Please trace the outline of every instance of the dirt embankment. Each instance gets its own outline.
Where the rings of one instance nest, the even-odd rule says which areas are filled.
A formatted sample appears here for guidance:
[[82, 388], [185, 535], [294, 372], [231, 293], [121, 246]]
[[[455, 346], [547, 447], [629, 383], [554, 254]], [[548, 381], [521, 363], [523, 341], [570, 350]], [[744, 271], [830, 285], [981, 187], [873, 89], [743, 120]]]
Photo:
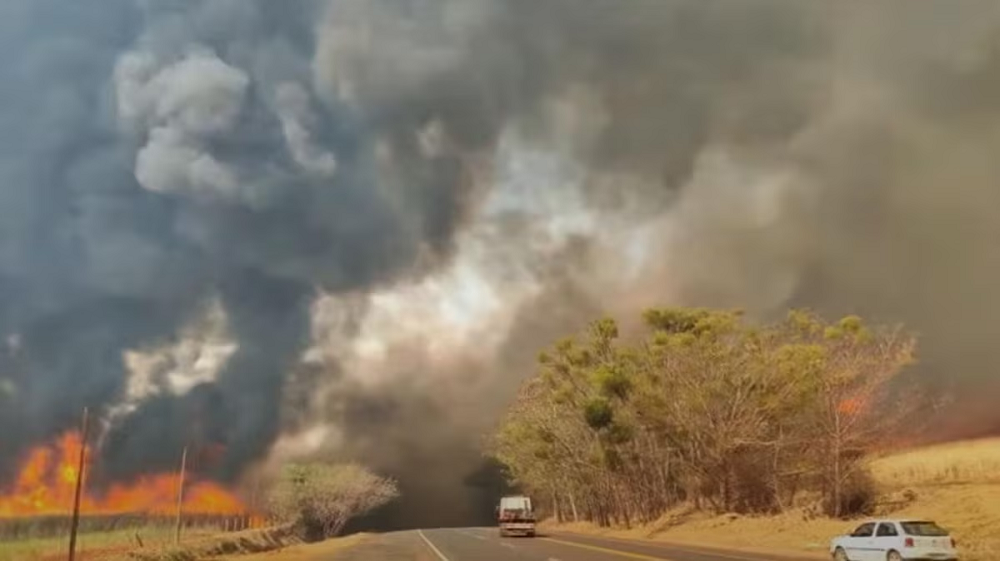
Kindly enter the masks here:
[[137, 561], [196, 561], [224, 556], [241, 555], [272, 551], [303, 543], [300, 537], [289, 528], [279, 527], [223, 534], [202, 539], [177, 546], [147, 549], [133, 549], [121, 557]]
[[[994, 561], [1000, 558], [1000, 470], [1000, 439], [948, 444], [908, 451], [872, 460], [870, 468], [882, 492], [878, 516], [932, 519], [951, 531], [958, 542], [963, 561]], [[547, 529], [626, 538], [649, 539], [741, 549], [815, 553], [822, 556], [831, 537], [850, 531], [859, 521], [841, 521], [812, 517], [804, 510], [792, 510], [778, 516], [762, 517], [746, 517], [733, 514], [716, 516], [681, 508], [667, 513], [655, 523], [630, 529], [597, 527], [589, 524], [544, 524]]]

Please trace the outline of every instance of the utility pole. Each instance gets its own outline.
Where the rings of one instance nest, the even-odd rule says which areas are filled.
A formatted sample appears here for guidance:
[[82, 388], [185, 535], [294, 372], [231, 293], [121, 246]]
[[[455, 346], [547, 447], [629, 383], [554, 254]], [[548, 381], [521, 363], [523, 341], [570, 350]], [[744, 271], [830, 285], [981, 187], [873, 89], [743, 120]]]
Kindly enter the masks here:
[[68, 561], [75, 561], [76, 546], [83, 484], [88, 437], [89, 423], [88, 407], [83, 409], [81, 432], [81, 442], [76, 483], [72, 516], [68, 557]]
[[185, 444], [182, 453], [179, 480], [178, 479], [177, 501], [175, 529], [175, 542], [179, 544], [181, 539], [182, 519], [183, 495], [186, 471], [186, 463], [188, 448]]

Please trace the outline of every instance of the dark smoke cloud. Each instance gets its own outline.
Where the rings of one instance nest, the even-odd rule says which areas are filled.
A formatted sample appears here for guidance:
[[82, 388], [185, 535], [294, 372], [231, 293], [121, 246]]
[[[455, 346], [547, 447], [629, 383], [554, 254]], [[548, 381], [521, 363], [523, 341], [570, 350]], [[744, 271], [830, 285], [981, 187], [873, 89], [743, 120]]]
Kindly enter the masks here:
[[[765, 316], [793, 304], [904, 321], [923, 335], [922, 365], [916, 374], [960, 393], [964, 408], [997, 396], [998, 300], [990, 296], [1000, 280], [1000, 191], [996, 190], [1000, 14], [992, 2], [833, 4], [775, 0], [749, 2], [556, 0], [261, 1], [230, 0], [69, 3], [52, 0], [11, 0], [0, 9], [0, 72], [6, 89], [0, 116], [0, 316], [0, 457], [6, 458], [74, 423], [82, 404], [104, 407], [112, 420], [101, 465], [111, 479], [173, 464], [182, 441], [225, 445], [214, 475], [231, 480], [266, 453], [280, 434], [326, 423], [335, 428], [326, 453], [357, 458], [400, 479], [411, 500], [387, 514], [386, 525], [461, 523], [489, 506], [491, 492], [455, 484], [481, 468], [477, 446], [543, 345], [603, 311], [625, 315], [650, 304], [738, 305]], [[384, 331], [415, 320], [424, 330], [394, 342], [378, 361], [357, 349], [373, 337], [366, 325], [380, 305], [368, 296], [434, 276], [454, 265], [475, 268], [508, 309], [485, 318], [476, 338], [452, 338], [419, 312], [403, 307]], [[231, 336], [240, 344], [215, 377], [185, 392], [162, 391], [135, 401], [121, 354], [174, 343], [215, 302], [223, 307]], [[996, 414], [985, 408], [966, 425], [943, 428], [949, 437], [1000, 430]], [[335, 302], [341, 316], [316, 327], [316, 295]], [[552, 168], [530, 164], [531, 158], [558, 160]], [[429, 502], [459, 506], [428, 512]]]
[[[485, 127], [498, 122], [517, 131], [523, 148], [555, 152], [584, 166], [578, 186], [598, 219], [584, 234], [599, 246], [609, 230], [648, 227], [641, 275], [607, 284], [609, 255], [624, 249], [588, 247], [568, 261], [539, 249], [533, 226], [547, 218], [529, 212], [505, 219], [490, 251], [520, 264], [538, 254], [566, 274], [548, 277], [528, 266], [546, 296], [524, 302], [507, 340], [482, 367], [437, 362], [423, 370], [447, 371], [459, 390], [413, 384], [413, 369], [386, 376], [410, 395], [388, 409], [406, 411], [409, 403], [424, 403], [423, 412], [384, 424], [389, 415], [355, 415], [336, 408], [333, 417], [356, 433], [401, 434], [385, 442], [421, 442], [439, 453], [420, 461], [401, 444], [358, 454], [405, 475], [432, 472], [449, 450], [460, 450], [488, 425], [528, 368], [536, 348], [572, 330], [601, 310], [625, 315], [643, 306], [664, 303], [742, 306], [759, 315], [779, 314], [789, 305], [811, 306], [832, 314], [859, 312], [879, 321], [904, 321], [922, 336], [922, 363], [913, 373], [941, 390], [957, 391], [964, 412], [977, 401], [985, 406], [979, 416], [945, 414], [961, 422], [940, 428], [950, 438], [995, 432], [1000, 426], [988, 407], [998, 394], [995, 307], [990, 295], [1000, 276], [1000, 253], [991, 248], [1000, 233], [995, 165], [996, 71], [1000, 19], [995, 6], [984, 2], [916, 6], [895, 1], [836, 6], [790, 2], [716, 3], [694, 2], [546, 2], [383, 3], [331, 19], [334, 39], [366, 17], [374, 20], [372, 36], [387, 38], [342, 54], [330, 39], [327, 72], [351, 82], [358, 104], [377, 112], [388, 106], [437, 115], [472, 148], [499, 132]], [[453, 122], [469, 107], [476, 114], [474, 135]], [[339, 393], [343, 400], [365, 400], [379, 389]], [[424, 511], [423, 518], [448, 523], [448, 514]], [[477, 403], [477, 413], [455, 405], [464, 399]], [[444, 496], [446, 485], [426, 484]], [[539, 190], [555, 188], [536, 177]], [[479, 384], [466, 381], [471, 367]], [[555, 210], [552, 221], [573, 209]], [[435, 437], [452, 434], [448, 446]], [[455, 435], [456, 423], [469, 430]]]
[[[83, 405], [105, 410], [126, 397], [122, 352], [168, 342], [213, 299], [220, 301], [239, 348], [210, 385], [177, 397], [160, 395], [114, 421], [101, 465], [105, 475], [115, 478], [173, 465], [184, 441], [202, 437], [227, 449], [216, 475], [230, 480], [266, 452], [279, 431], [279, 401], [285, 377], [309, 342], [309, 304], [318, 290], [333, 292], [363, 291], [421, 273], [451, 252], [451, 235], [460, 219], [463, 182], [451, 155], [422, 155], [405, 140], [412, 124], [371, 121], [332, 98], [321, 103], [312, 76], [314, 21], [324, 12], [316, 2], [289, 5], [243, 0], [120, 2], [97, 5], [34, 0], [5, 3], [3, 45], [4, 95], [0, 257], [0, 329], [9, 342], [0, 360], [4, 382], [0, 452], [6, 468], [22, 449], [74, 424]], [[375, 143], [383, 132], [404, 148], [386, 155], [376, 154]]]

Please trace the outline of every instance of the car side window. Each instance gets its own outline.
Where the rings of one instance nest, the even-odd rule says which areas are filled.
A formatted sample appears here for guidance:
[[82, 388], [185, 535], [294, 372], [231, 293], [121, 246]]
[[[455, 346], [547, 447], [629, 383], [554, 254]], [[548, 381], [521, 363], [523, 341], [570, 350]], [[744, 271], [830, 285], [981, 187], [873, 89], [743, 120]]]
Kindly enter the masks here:
[[851, 535], [851, 537], [871, 537], [875, 528], [875, 523], [865, 523], [858, 527]]
[[879, 537], [894, 537], [899, 535], [894, 524], [890, 523], [883, 523], [879, 525], [876, 535]]

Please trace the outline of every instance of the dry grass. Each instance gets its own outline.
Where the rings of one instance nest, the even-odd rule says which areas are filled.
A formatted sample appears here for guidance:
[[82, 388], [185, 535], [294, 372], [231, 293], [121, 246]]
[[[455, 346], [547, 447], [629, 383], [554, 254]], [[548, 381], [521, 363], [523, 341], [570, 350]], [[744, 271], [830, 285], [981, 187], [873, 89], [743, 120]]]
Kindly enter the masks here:
[[263, 529], [221, 534], [182, 544], [183, 545], [157, 548], [145, 548], [128, 552], [126, 558], [138, 561], [195, 561], [233, 555], [241, 555], [273, 551], [301, 543], [301, 539], [289, 528], [269, 528]]
[[874, 460], [870, 465], [872, 473], [880, 484], [889, 489], [959, 484], [1000, 484], [1000, 439], [988, 439], [976, 441], [959, 442], [913, 450]]
[[369, 536], [365, 534], [355, 534], [350, 536], [328, 540], [320, 543], [295, 545], [284, 549], [235, 557], [222, 557], [216, 561], [304, 561], [336, 559], [338, 553], [357, 546], [367, 540]]
[[[95, 532], [81, 533], [78, 537], [77, 550], [78, 554], [77, 558], [83, 561], [106, 558], [115, 552], [120, 553], [137, 547], [137, 534], [145, 547], [159, 548], [171, 543], [174, 537], [173, 527], [158, 525], [145, 527], [105, 532]], [[0, 542], [0, 561], [33, 561], [58, 558], [63, 558], [68, 548], [68, 537], [60, 536]], [[213, 534], [213, 530], [188, 530], [184, 535], [185, 541], [202, 539]]]
[[[145, 528], [107, 532], [97, 532], [82, 534], [78, 538], [77, 558], [81, 561], [191, 561], [228, 555], [253, 553], [269, 551], [300, 543], [299, 539], [287, 530], [277, 529], [249, 530], [240, 532], [222, 533], [212, 529], [186, 530], [180, 545], [175, 545], [173, 528], [165, 526], [154, 526]], [[65, 559], [69, 538], [59, 537], [3, 542], [0, 546], [0, 561], [57, 561]], [[142, 542], [136, 539], [137, 533]]]
[[1000, 484], [959, 484], [955, 485], [916, 488], [917, 500], [896, 513], [900, 516], [930, 518], [949, 529], [958, 541], [963, 555], [963, 561], [994, 561], [1000, 558], [1000, 535], [997, 531], [1000, 527]]
[[681, 544], [702, 545], [748, 551], [784, 553], [801, 557], [803, 552], [812, 553], [817, 558], [830, 558], [825, 548], [831, 537], [844, 532], [852, 524], [840, 521], [826, 520], [805, 521], [801, 513], [795, 511], [773, 517], [744, 517], [736, 515], [715, 516], [678, 509], [667, 513], [659, 520], [651, 524], [626, 530], [601, 528], [586, 523], [566, 524], [557, 527], [545, 523], [543, 527], [579, 533], [629, 539], [649, 539]]
[[[958, 541], [963, 561], [995, 561], [1000, 559], [1000, 459], [1000, 439], [957, 443], [913, 450], [877, 459], [870, 464], [873, 475], [885, 494], [887, 507], [879, 515], [889, 516], [930, 518], [949, 529]], [[588, 524], [560, 525], [559, 530], [626, 538], [639, 538], [749, 550], [809, 552], [817, 558], [828, 558], [825, 548], [830, 538], [853, 528], [858, 522], [810, 518], [800, 511], [791, 511], [775, 517], [746, 517], [735, 515], [710, 516], [683, 508], [668, 513], [655, 523], [631, 530], [598, 528]], [[907, 503], [894, 504], [891, 500], [905, 493], [911, 497]]]

